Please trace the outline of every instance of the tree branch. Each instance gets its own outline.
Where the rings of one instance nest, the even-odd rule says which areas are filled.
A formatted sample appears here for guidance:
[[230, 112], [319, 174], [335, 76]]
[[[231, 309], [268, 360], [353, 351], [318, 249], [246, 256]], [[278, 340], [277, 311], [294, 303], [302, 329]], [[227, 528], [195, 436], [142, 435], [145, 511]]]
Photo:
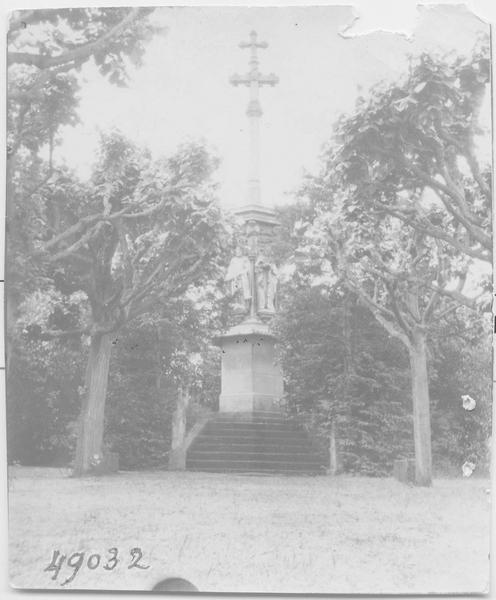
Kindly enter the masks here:
[[38, 337], [45, 340], [63, 339], [64, 338], [80, 336], [84, 334], [89, 334], [89, 328], [77, 328], [79, 329], [63, 330], [44, 330], [40, 333]]
[[121, 21], [96, 40], [80, 45], [74, 49], [57, 56], [44, 56], [37, 54], [22, 52], [12, 52], [8, 53], [7, 62], [9, 66], [15, 64], [25, 64], [37, 67], [41, 70], [48, 69], [70, 63], [83, 61], [102, 48], [108, 42], [113, 38], [121, 34], [125, 29], [129, 25], [137, 18], [140, 12], [141, 8], [133, 8], [129, 12]]
[[393, 319], [394, 315], [376, 303], [359, 287], [355, 287], [348, 279], [345, 279], [345, 284], [348, 289], [356, 294], [362, 302], [372, 313], [377, 321], [393, 336], [399, 339], [408, 347], [410, 346], [410, 341], [408, 337], [404, 332], [397, 329], [392, 321], [386, 319], [384, 315], [387, 314]]
[[473, 310], [477, 310], [477, 300], [483, 296], [484, 292], [473, 298], [469, 298], [462, 293], [457, 290], [450, 290], [443, 288], [437, 288], [436, 286], [432, 286], [432, 289], [438, 292], [440, 295], [451, 298], [455, 300], [460, 304], [465, 306]]
[[416, 221], [412, 219], [412, 215], [410, 211], [402, 211], [401, 207], [397, 206], [393, 208], [381, 204], [381, 209], [389, 214], [398, 218], [405, 223], [422, 233], [434, 238], [442, 240], [466, 255], [480, 260], [486, 262], [492, 261], [491, 252], [484, 252], [462, 243], [444, 230], [431, 224], [427, 216], [421, 217], [421, 221]]
[[431, 323], [437, 322], [448, 315], [449, 314], [455, 311], [459, 308], [460, 308], [460, 303], [455, 303], [457, 304], [453, 304], [444, 310], [437, 314], [431, 319]]
[[467, 141], [466, 145], [461, 144], [457, 139], [450, 135], [439, 126], [437, 128], [439, 137], [456, 148], [461, 156], [465, 158], [470, 169], [474, 179], [479, 186], [483, 194], [490, 200], [491, 192], [489, 188], [481, 175], [479, 165], [473, 153], [473, 142], [468, 140]]
[[98, 234], [100, 230], [103, 225], [102, 222], [98, 222], [95, 226], [91, 228], [80, 238], [70, 246], [50, 257], [50, 262], [55, 262], [67, 258], [78, 251], [88, 243], [94, 236]]
[[[410, 328], [407, 323], [400, 310], [396, 297], [393, 286], [390, 282], [385, 282], [386, 288], [390, 297], [392, 309], [398, 324], [405, 334], [409, 337], [410, 335]], [[415, 320], [414, 315], [412, 315], [414, 321]]]
[[[438, 194], [438, 196], [448, 211], [457, 221], [461, 222], [474, 238], [486, 249], [492, 251], [492, 241], [490, 236], [488, 236], [455, 208], [442, 194]], [[453, 200], [459, 208], [460, 201], [464, 202], [457, 190], [452, 189], [448, 186], [437, 180], [423, 171], [414, 164], [410, 163], [407, 168], [411, 170], [414, 174], [427, 184], [431, 189], [440, 191]]]
[[79, 221], [58, 235], [45, 242], [43, 249], [37, 252], [37, 254], [47, 251], [56, 246], [61, 242], [68, 238], [81, 232], [86, 228], [100, 221], [112, 221], [117, 219], [128, 212], [133, 207], [128, 205], [119, 211], [110, 215], [98, 214], [89, 215], [80, 219]]

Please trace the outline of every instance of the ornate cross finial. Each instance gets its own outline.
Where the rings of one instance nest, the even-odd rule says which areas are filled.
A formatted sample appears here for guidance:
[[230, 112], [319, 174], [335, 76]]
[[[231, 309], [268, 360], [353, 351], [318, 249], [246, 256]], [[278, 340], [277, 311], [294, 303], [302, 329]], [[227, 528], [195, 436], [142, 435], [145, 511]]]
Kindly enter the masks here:
[[264, 85], [275, 86], [279, 80], [275, 74], [263, 75], [259, 72], [258, 67], [259, 63], [258, 58], [257, 49], [260, 48], [264, 49], [268, 47], [267, 42], [262, 41], [258, 41], [256, 32], [251, 30], [249, 42], [240, 42], [239, 47], [243, 49], [250, 48], [250, 59], [249, 63], [250, 71], [243, 76], [236, 74], [232, 75], [230, 79], [231, 84], [235, 86], [244, 85], [249, 86], [251, 91], [250, 100], [247, 111], [248, 116], [253, 116], [260, 117], [262, 112], [258, 97], [258, 88]]
[[236, 74], [230, 77], [230, 81], [234, 86], [245, 85], [250, 88], [250, 97], [246, 115], [250, 118], [250, 169], [248, 185], [248, 203], [252, 205], [259, 205], [261, 202], [261, 197], [259, 171], [259, 158], [260, 154], [259, 141], [259, 120], [262, 114], [262, 110], [259, 100], [259, 88], [264, 85], [275, 86], [279, 80], [277, 76], [272, 73], [268, 75], [262, 75], [258, 69], [259, 64], [257, 50], [260, 48], [268, 48], [267, 42], [258, 41], [256, 31], [251, 31], [249, 42], [242, 42], [238, 45], [243, 49], [250, 48], [249, 72], [243, 76]]

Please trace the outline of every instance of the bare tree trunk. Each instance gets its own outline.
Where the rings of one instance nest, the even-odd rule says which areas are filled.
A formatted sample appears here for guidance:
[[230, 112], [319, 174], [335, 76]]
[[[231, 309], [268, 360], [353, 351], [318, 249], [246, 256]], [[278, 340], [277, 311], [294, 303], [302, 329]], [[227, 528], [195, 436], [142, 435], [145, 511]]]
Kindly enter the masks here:
[[102, 459], [103, 451], [104, 417], [108, 380], [111, 349], [111, 334], [105, 334], [91, 337], [91, 341], [86, 374], [86, 390], [80, 418], [80, 429], [77, 443], [76, 456], [73, 475], [80, 476], [91, 471], [92, 463]]
[[415, 474], [416, 484], [422, 486], [430, 486], [432, 482], [431, 430], [430, 417], [430, 405], [427, 364], [426, 340], [424, 332], [417, 330], [413, 332], [413, 341], [409, 348], [411, 371], [413, 410], [415, 459]]
[[189, 390], [186, 388], [179, 388], [177, 398], [176, 408], [173, 415], [172, 422], [172, 430], [171, 449], [174, 450], [182, 446], [184, 442], [186, 431], [187, 410], [189, 405], [190, 399]]
[[337, 440], [336, 439], [336, 421], [333, 417], [330, 425], [329, 442], [329, 460], [330, 458], [329, 474], [332, 476], [336, 475], [338, 468]]

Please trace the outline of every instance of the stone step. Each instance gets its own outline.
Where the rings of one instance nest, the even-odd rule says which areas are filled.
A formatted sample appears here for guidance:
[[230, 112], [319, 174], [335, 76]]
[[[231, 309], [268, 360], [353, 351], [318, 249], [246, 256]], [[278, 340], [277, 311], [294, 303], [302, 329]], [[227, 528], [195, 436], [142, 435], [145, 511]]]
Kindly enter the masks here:
[[303, 438], [294, 439], [281, 437], [270, 438], [257, 436], [219, 436], [210, 435], [198, 437], [192, 444], [191, 448], [195, 447], [199, 444], [202, 447], [210, 447], [217, 446], [229, 449], [237, 445], [242, 445], [246, 450], [254, 447], [265, 448], [284, 448], [289, 450], [299, 448], [311, 450], [318, 447], [313, 445], [310, 440]]
[[219, 428], [207, 425], [203, 430], [202, 435], [238, 439], [274, 439], [307, 439], [307, 435], [304, 431], [292, 430], [257, 429], [257, 427], [247, 428]]
[[212, 419], [212, 422], [221, 423], [245, 423], [276, 424], [285, 424], [293, 422], [292, 420], [288, 420], [286, 417], [280, 416], [256, 416], [250, 415], [246, 416], [244, 413], [240, 413], [239, 418], [234, 415], [228, 414], [222, 416], [218, 416]]
[[284, 412], [280, 411], [259, 411], [237, 412], [228, 412], [216, 413], [212, 418], [218, 419], [229, 418], [233, 418], [237, 420], [242, 419], [265, 418], [271, 418], [288, 419], [288, 416]]
[[240, 422], [226, 421], [224, 422], [214, 421], [208, 423], [205, 429], [207, 431], [213, 430], [218, 431], [230, 430], [242, 432], [245, 431], [259, 431], [263, 432], [268, 431], [282, 431], [286, 432], [291, 431], [304, 431], [301, 427], [296, 424], [283, 422], [279, 423], [255, 422]]
[[186, 459], [187, 470], [220, 472], [255, 473], [315, 474], [325, 473], [326, 458], [312, 442], [311, 438], [302, 426], [294, 420], [290, 420], [280, 413], [259, 413], [221, 413], [210, 419], [189, 448]]
[[251, 448], [262, 448], [266, 449], [273, 448], [283, 448], [291, 450], [304, 449], [312, 450], [313, 446], [309, 440], [302, 438], [295, 440], [278, 438], [274, 439], [267, 438], [263, 440], [244, 439], [237, 437], [228, 438], [212, 436], [202, 436], [195, 440], [191, 447], [198, 448], [222, 448], [228, 450], [233, 450], [237, 448], [247, 450]]
[[298, 469], [266, 468], [250, 469], [245, 467], [239, 468], [231, 468], [210, 466], [208, 467], [201, 467], [187, 466], [187, 470], [194, 472], [204, 472], [230, 474], [247, 475], [267, 475], [304, 476], [318, 476], [326, 474], [326, 470], [320, 466], [319, 469], [310, 468]]
[[241, 451], [235, 452], [215, 449], [206, 451], [201, 449], [193, 449], [188, 454], [188, 459], [195, 460], [223, 460], [234, 461], [238, 460], [255, 461], [261, 460], [269, 462], [289, 462], [315, 462], [320, 463], [322, 458], [318, 453], [310, 452], [293, 452], [287, 453], [283, 452], [251, 451]]
[[252, 460], [232, 460], [208, 459], [188, 459], [186, 465], [187, 469], [198, 470], [209, 470], [213, 469], [221, 471], [233, 470], [260, 471], [270, 471], [277, 472], [281, 470], [293, 472], [296, 471], [303, 471], [307, 469], [315, 471], [325, 471], [320, 466], [319, 461], [309, 461], [296, 463], [287, 461], [282, 461], [278, 462], [274, 461]]
[[259, 449], [265, 451], [272, 449], [280, 449], [286, 451], [299, 451], [301, 452], [314, 450], [318, 448], [311, 444], [310, 440], [303, 439], [297, 440], [265, 439], [264, 440], [242, 439], [229, 438], [229, 439], [207, 436], [209, 437], [203, 437], [197, 440], [192, 444], [191, 449], [196, 448], [210, 449], [215, 448], [230, 450], [250, 451], [252, 449]]

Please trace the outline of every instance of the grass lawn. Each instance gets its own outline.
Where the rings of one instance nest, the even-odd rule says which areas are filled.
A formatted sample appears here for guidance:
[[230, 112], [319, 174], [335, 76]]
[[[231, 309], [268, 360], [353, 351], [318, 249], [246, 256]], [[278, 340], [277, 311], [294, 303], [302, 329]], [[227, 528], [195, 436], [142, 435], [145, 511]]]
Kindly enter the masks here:
[[[70, 479], [60, 470], [13, 467], [9, 475], [10, 581], [17, 588], [58, 588], [75, 570], [63, 563], [56, 580], [51, 579], [54, 572], [44, 572], [56, 549], [69, 557], [75, 551], [85, 552], [84, 563], [73, 580], [61, 589], [112, 589], [147, 590], [165, 576], [185, 577], [203, 591], [361, 593], [484, 592], [489, 578], [489, 481], [480, 479], [437, 480], [431, 489], [408, 487], [393, 480], [350, 477], [301, 477], [230, 475], [185, 472], [121, 473], [103, 478]], [[131, 560], [129, 550], [139, 546], [144, 554], [140, 562], [149, 569], [127, 568]], [[94, 553], [102, 553], [102, 563], [93, 569], [87, 567], [87, 558]], [[112, 546], [119, 549], [117, 565], [110, 561]], [[79, 555], [74, 556], [71, 564], [77, 564]]]

